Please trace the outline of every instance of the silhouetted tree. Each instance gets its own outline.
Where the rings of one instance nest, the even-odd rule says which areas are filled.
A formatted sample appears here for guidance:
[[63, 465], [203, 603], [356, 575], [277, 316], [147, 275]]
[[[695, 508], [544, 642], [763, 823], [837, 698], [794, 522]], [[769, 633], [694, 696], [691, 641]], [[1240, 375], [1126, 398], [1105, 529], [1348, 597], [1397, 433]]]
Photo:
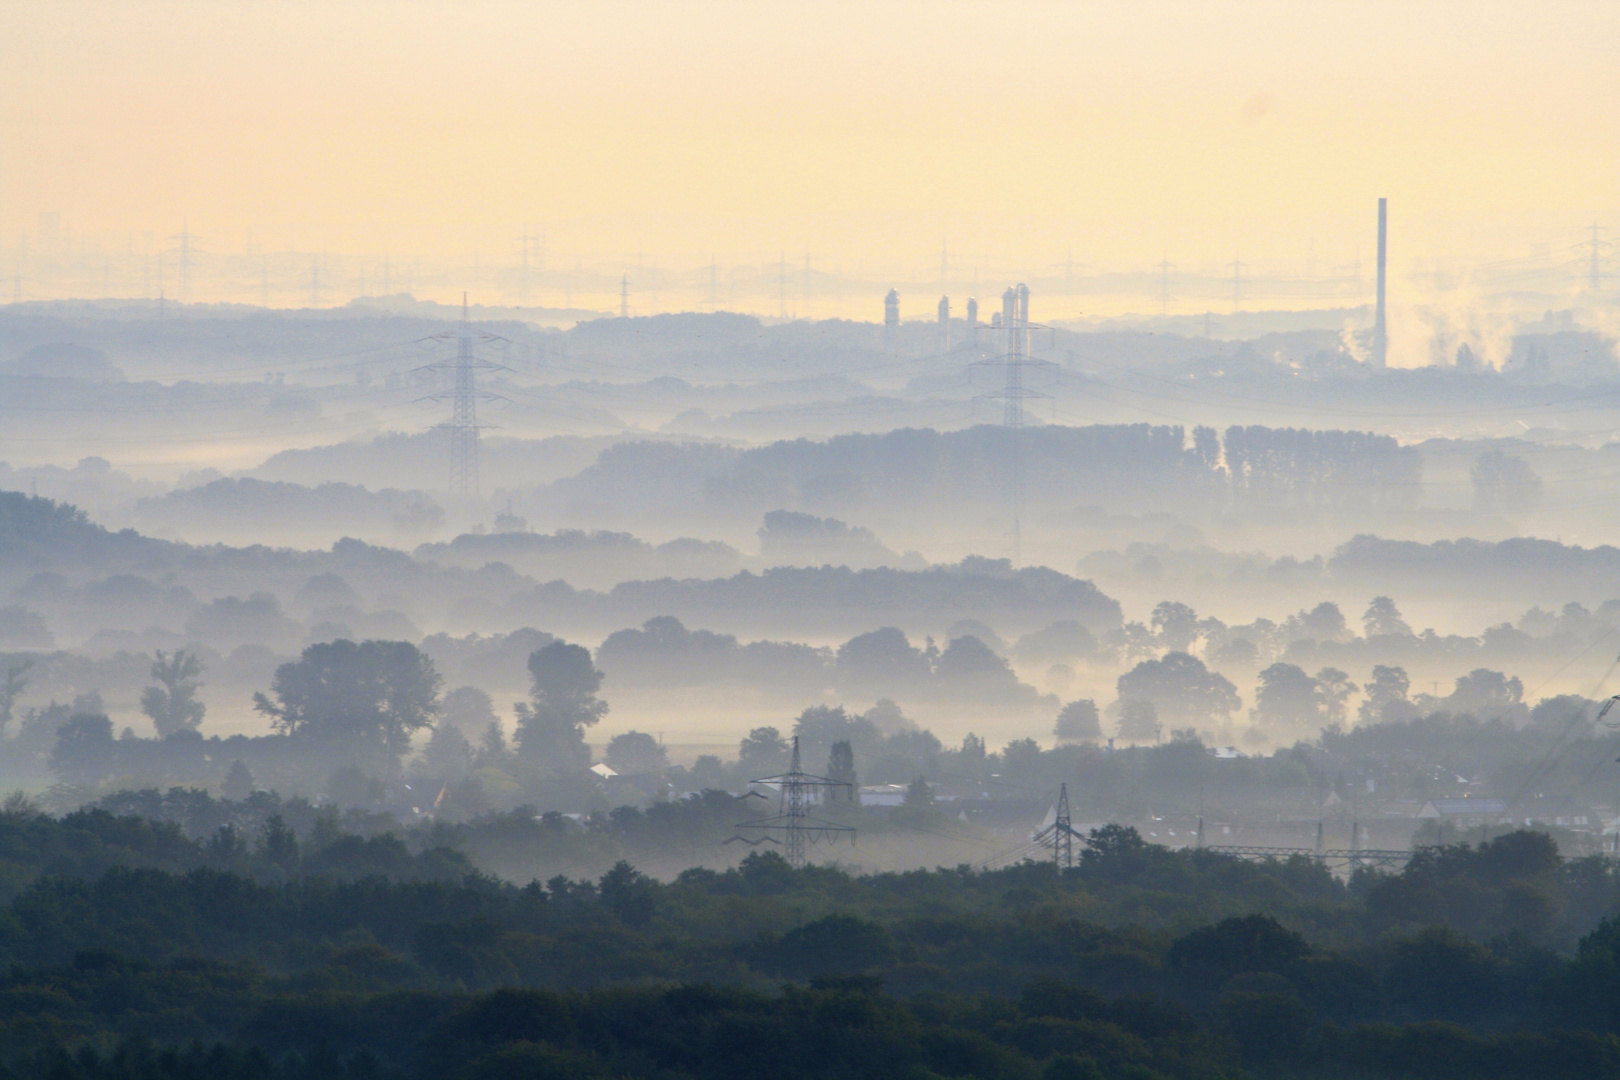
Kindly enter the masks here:
[[827, 789], [827, 797], [830, 802], [857, 802], [858, 777], [856, 771], [854, 749], [848, 740], [838, 740], [833, 743], [830, 749], [826, 776], [831, 779], [850, 786]]
[[1099, 711], [1095, 701], [1090, 699], [1081, 699], [1066, 704], [1057, 715], [1054, 734], [1059, 741], [1097, 741], [1102, 734]]
[[196, 697], [201, 683], [197, 680], [205, 668], [195, 652], [180, 649], [169, 655], [159, 649], [150, 671], [151, 677], [160, 685], [144, 689], [140, 701], [142, 710], [152, 721], [159, 737], [164, 738], [182, 731], [197, 730], [205, 714], [205, 706]]
[[1129, 742], [1157, 742], [1162, 731], [1157, 711], [1152, 701], [1140, 698], [1122, 698], [1116, 703], [1117, 717], [1116, 737]]
[[1410, 688], [1410, 680], [1403, 668], [1397, 666], [1377, 665], [1372, 669], [1372, 677], [1365, 686], [1365, 698], [1358, 709], [1358, 716], [1361, 723], [1366, 724], [1389, 720], [1408, 719], [1412, 709], [1407, 696]]
[[0, 737], [4, 737], [14, 716], [14, 711], [17, 701], [28, 685], [27, 671], [32, 667], [32, 660], [26, 659], [7, 665], [4, 676], [0, 680]]
[[1323, 601], [1309, 611], [1301, 611], [1290, 617], [1283, 628], [1284, 635], [1291, 640], [1314, 640], [1320, 642], [1333, 642], [1344, 641], [1353, 637], [1343, 613], [1335, 603]]
[[776, 728], [767, 726], [753, 729], [740, 743], [738, 753], [739, 765], [747, 779], [773, 775], [783, 770], [788, 763], [790, 748], [787, 742]]
[[1021, 685], [1007, 661], [974, 636], [968, 635], [951, 640], [941, 654], [935, 666], [935, 673], [941, 689], [951, 694], [974, 698], [1002, 699], [1019, 691]]
[[933, 789], [922, 776], [918, 776], [908, 786], [903, 799], [904, 806], [913, 807], [928, 807], [934, 804], [935, 798]]
[[1322, 718], [1322, 701], [1318, 682], [1297, 665], [1279, 662], [1269, 666], [1259, 674], [1253, 718], [1258, 723], [1319, 723]]
[[1170, 652], [1161, 659], [1143, 661], [1117, 679], [1116, 688], [1121, 699], [1131, 698], [1151, 702], [1159, 718], [1174, 724], [1195, 724], [1224, 719], [1242, 705], [1234, 684], [1218, 673], [1209, 671], [1202, 661], [1184, 652]]
[[838, 648], [835, 659], [835, 678], [839, 687], [849, 693], [894, 693], [926, 685], [931, 673], [929, 661], [923, 652], [913, 646], [902, 631], [893, 627], [886, 627], [852, 638]]
[[557, 641], [531, 654], [528, 665], [532, 681], [530, 702], [517, 703], [517, 751], [520, 758], [558, 768], [583, 768], [589, 765], [590, 753], [584, 742], [584, 729], [598, 722], [609, 708], [596, 696], [604, 676], [593, 664], [590, 652], [580, 646]]
[[1533, 510], [1540, 504], [1543, 492], [1542, 480], [1523, 458], [1508, 455], [1500, 450], [1490, 450], [1479, 455], [1470, 471], [1474, 492], [1475, 510], [1488, 513], [1521, 513]]
[[427, 744], [423, 749], [420, 767], [430, 777], [447, 781], [459, 780], [467, 774], [473, 766], [474, 752], [471, 744], [460, 727], [444, 719], [435, 725]]
[[653, 735], [632, 730], [615, 736], [609, 741], [604, 754], [605, 763], [617, 772], [623, 774], [639, 774], [655, 772], [667, 766], [667, 755], [664, 748]]
[[1160, 646], [1171, 652], [1188, 652], [1199, 636], [1198, 619], [1195, 610], [1182, 602], [1164, 601], [1157, 604], [1150, 615], [1150, 627], [1159, 640]]
[[113, 726], [108, 716], [96, 714], [75, 714], [59, 727], [49, 762], [52, 771], [69, 783], [94, 783], [108, 775], [113, 769], [117, 746], [113, 736]]
[[441, 714], [443, 723], [451, 725], [467, 735], [482, 732], [489, 723], [496, 719], [493, 700], [487, 692], [475, 686], [461, 686], [446, 692], [443, 697]]
[[271, 717], [274, 728], [282, 733], [363, 751], [370, 745], [378, 747], [395, 762], [407, 750], [412, 733], [431, 724], [440, 707], [438, 694], [441, 680], [430, 659], [409, 642], [340, 640], [306, 647], [299, 660], [279, 666], [272, 681], [273, 701], [262, 692], [254, 695], [255, 709]]
[[1347, 700], [1359, 690], [1358, 686], [1349, 679], [1347, 673], [1335, 668], [1327, 667], [1316, 672], [1317, 693], [1321, 703], [1323, 718], [1330, 724], [1342, 724], [1347, 716]]
[[503, 729], [498, 720], [491, 720], [483, 731], [475, 760], [478, 767], [489, 767], [502, 768], [506, 766], [511, 755]]
[[1432, 706], [1456, 714], [1469, 714], [1481, 720], [1505, 719], [1517, 726], [1528, 719], [1528, 708], [1522, 703], [1523, 683], [1518, 677], [1507, 677], [1503, 672], [1480, 668], [1456, 679], [1452, 695], [1432, 702]]
[[238, 758], [232, 763], [223, 780], [221, 787], [221, 793], [226, 800], [243, 801], [253, 794], [255, 779], [251, 770]]
[[1367, 637], [1394, 635], [1406, 636], [1411, 634], [1411, 628], [1403, 619], [1394, 601], [1388, 596], [1378, 596], [1371, 601], [1368, 608], [1362, 617], [1364, 632]]

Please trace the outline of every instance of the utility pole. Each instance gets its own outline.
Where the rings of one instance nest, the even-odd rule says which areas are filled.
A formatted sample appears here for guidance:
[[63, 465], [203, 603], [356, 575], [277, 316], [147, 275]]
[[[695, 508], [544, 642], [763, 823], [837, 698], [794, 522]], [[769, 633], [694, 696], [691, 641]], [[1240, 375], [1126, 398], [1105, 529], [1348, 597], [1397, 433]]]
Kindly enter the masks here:
[[1001, 356], [976, 362], [975, 367], [1001, 367], [1003, 374], [1003, 387], [979, 396], [985, 399], [1001, 401], [1003, 406], [1002, 424], [1009, 432], [1009, 490], [1012, 518], [1013, 564], [1015, 568], [1021, 566], [1021, 432], [1026, 420], [1025, 400], [1050, 399], [1049, 395], [1024, 385], [1025, 368], [1054, 368], [1050, 362], [1036, 359], [1029, 355], [1030, 329], [1047, 329], [1029, 322], [1029, 288], [1021, 283], [1004, 291], [1001, 325], [1005, 333], [1005, 351]]
[[620, 313], [620, 318], [628, 318], [628, 277], [626, 273], [621, 280]]
[[477, 390], [478, 373], [511, 369], [476, 356], [473, 342], [506, 341], [496, 335], [473, 330], [470, 325], [467, 298], [463, 293], [463, 317], [456, 331], [431, 335], [427, 340], [456, 341], [457, 351], [454, 359], [427, 365], [417, 370], [452, 373], [452, 388], [419, 400], [439, 402], [449, 401], [452, 405], [451, 419], [443, 426], [450, 435], [449, 489], [452, 494], [476, 497], [479, 493], [479, 424], [477, 418], [477, 402], [504, 401], [502, 396]]
[[794, 736], [789, 772], [750, 781], [754, 784], [778, 786], [780, 794], [777, 814], [735, 825], [738, 833], [723, 843], [738, 841], [753, 846], [766, 842], [782, 844], [787, 862], [796, 870], [805, 866], [807, 846], [825, 841], [834, 845], [840, 837], [847, 836], [853, 845], [856, 829], [813, 817], [808, 810], [818, 789], [851, 788], [850, 783], [803, 772], [800, 766], [799, 738]]

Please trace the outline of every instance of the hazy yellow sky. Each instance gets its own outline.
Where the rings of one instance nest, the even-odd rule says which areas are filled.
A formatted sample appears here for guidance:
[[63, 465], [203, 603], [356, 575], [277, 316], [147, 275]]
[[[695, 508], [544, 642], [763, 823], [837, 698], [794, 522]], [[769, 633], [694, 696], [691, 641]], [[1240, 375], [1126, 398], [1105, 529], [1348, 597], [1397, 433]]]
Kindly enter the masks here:
[[1534, 243], [1575, 245], [1594, 218], [1620, 227], [1620, 4], [1528, 2], [894, 3], [332, 3], [3, 2], [0, 12], [0, 245], [9, 247], [49, 209], [81, 236], [165, 235], [186, 220], [218, 250], [248, 243], [300, 250], [511, 254], [525, 225], [544, 230], [554, 260], [612, 261], [644, 252], [668, 265], [813, 252], [822, 265], [899, 273], [936, 264], [942, 235], [964, 265], [1048, 267], [1072, 250], [1077, 264], [1138, 270], [1168, 251], [1179, 267], [1216, 269], [1239, 252], [1260, 265], [1370, 258], [1374, 199], [1391, 198], [1401, 260], [1515, 258]]

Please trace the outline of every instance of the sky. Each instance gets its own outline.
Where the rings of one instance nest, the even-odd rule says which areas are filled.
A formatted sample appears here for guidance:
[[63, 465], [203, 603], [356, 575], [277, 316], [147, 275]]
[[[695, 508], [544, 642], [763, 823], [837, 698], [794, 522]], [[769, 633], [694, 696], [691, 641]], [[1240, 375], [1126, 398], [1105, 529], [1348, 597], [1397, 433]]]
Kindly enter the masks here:
[[185, 224], [215, 250], [295, 250], [515, 260], [524, 232], [544, 233], [548, 266], [683, 266], [789, 258], [847, 274], [937, 279], [942, 242], [957, 273], [1038, 275], [1070, 260], [1084, 272], [1143, 272], [1167, 258], [1182, 272], [1221, 275], [1238, 258], [1259, 274], [1327, 273], [1372, 256], [1375, 199], [1391, 199], [1392, 260], [1403, 274], [1524, 259], [1574, 260], [1592, 222], [1620, 228], [1620, 4], [1540, 2], [999, 2], [369, 3], [5, 2], [0, 20], [0, 243], [10, 249], [50, 210], [76, 235], [110, 247], [149, 248]]

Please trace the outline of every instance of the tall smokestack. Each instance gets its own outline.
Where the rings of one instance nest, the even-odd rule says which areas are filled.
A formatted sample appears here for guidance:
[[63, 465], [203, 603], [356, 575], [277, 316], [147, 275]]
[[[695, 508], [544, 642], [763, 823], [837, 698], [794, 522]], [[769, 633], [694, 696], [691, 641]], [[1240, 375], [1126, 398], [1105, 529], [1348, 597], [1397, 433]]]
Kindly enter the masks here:
[[1386, 281], [1387, 261], [1387, 198], [1379, 198], [1378, 204], [1376, 309], [1373, 336], [1373, 363], [1381, 369], [1387, 365]]

